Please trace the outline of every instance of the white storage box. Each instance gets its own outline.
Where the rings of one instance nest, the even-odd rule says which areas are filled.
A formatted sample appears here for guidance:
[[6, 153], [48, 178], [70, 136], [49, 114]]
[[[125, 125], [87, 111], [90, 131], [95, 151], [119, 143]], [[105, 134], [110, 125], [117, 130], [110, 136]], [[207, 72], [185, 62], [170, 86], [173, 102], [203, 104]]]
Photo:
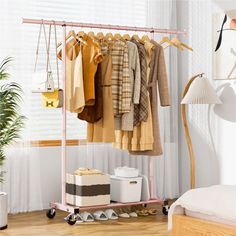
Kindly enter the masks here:
[[131, 177], [129, 178], [138, 177], [139, 175], [139, 170], [135, 168], [130, 168], [126, 166], [122, 167], [118, 167], [114, 169], [115, 176], [120, 177]]
[[111, 200], [114, 201], [123, 203], [134, 202], [139, 202], [141, 198], [141, 191], [142, 181], [142, 177], [128, 178], [119, 177], [115, 176], [111, 176]]
[[66, 200], [68, 204], [79, 206], [86, 206], [105, 205], [110, 204], [110, 176], [108, 175], [85, 175], [81, 176], [69, 174], [67, 174], [66, 179]]

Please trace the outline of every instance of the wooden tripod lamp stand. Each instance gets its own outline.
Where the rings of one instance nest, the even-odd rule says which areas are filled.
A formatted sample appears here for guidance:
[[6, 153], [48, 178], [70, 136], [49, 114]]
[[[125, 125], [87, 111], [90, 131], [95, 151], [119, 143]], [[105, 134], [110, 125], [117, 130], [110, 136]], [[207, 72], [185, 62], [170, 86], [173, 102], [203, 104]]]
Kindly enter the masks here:
[[182, 122], [184, 129], [185, 136], [187, 143], [190, 161], [190, 183], [191, 189], [195, 188], [195, 158], [190, 135], [187, 121], [186, 110], [186, 104], [222, 104], [222, 103], [218, 96], [206, 77], [203, 77], [204, 73], [200, 73], [202, 74], [198, 74], [191, 78], [185, 86], [183, 91], [181, 105], [181, 114]]

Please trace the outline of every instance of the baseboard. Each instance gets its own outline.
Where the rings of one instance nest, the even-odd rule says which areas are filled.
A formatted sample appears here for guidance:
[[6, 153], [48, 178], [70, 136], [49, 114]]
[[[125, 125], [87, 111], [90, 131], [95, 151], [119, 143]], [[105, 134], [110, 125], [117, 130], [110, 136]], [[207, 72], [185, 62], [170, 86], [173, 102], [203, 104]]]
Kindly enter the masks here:
[[8, 225], [2, 227], [0, 227], [0, 231], [1, 230], [7, 229]]

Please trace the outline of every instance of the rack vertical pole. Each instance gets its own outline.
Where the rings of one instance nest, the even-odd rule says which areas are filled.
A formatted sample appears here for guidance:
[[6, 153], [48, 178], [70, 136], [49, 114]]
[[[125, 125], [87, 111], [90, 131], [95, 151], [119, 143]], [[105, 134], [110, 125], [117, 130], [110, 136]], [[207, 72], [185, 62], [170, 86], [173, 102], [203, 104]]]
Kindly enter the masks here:
[[63, 80], [63, 98], [62, 117], [62, 141], [61, 164], [61, 182], [62, 186], [61, 191], [61, 201], [64, 206], [66, 203], [66, 173], [67, 169], [66, 156], [67, 152], [66, 145], [66, 101], [66, 26], [64, 23], [62, 26], [62, 60]]
[[[155, 162], [153, 157], [150, 157], [149, 165], [150, 163], [149, 170], [150, 186], [150, 195], [151, 199], [156, 199], [157, 197], [155, 191], [155, 175], [154, 177], [155, 169]], [[151, 39], [154, 40], [154, 33], [155, 33], [153, 29], [150, 33], [151, 33]]]
[[149, 161], [150, 165], [149, 173], [150, 177], [149, 176], [150, 180], [150, 195], [151, 199], [156, 199], [155, 188], [155, 184], [154, 175], [155, 171], [154, 168], [155, 170], [155, 165], [154, 158], [152, 157], [150, 157], [150, 163]]

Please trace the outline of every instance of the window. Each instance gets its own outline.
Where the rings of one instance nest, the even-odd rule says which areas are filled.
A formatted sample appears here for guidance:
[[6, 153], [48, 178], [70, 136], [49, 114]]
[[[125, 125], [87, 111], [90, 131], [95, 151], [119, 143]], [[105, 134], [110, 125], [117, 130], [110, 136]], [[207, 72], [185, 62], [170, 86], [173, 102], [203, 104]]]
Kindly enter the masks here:
[[[142, 0], [138, 1], [132, 0], [122, 0], [118, 1], [108, 0], [92, 0], [88, 1], [68, 0], [1, 0], [1, 7], [0, 12], [1, 22], [1, 32], [4, 32], [1, 38], [0, 51], [1, 58], [11, 55], [14, 59], [13, 66], [11, 70], [12, 79], [20, 83], [24, 89], [24, 104], [23, 108], [28, 120], [26, 136], [32, 140], [38, 140], [61, 139], [61, 109], [47, 109], [42, 107], [40, 95], [31, 93], [31, 88], [32, 76], [35, 59], [35, 53], [39, 28], [39, 25], [22, 25], [22, 17], [27, 18], [48, 19], [94, 23], [113, 24], [139, 26], [146, 26], [147, 0]], [[76, 114], [72, 114], [67, 112], [67, 139], [86, 139], [86, 123], [77, 119]], [[46, 52], [43, 35], [41, 35], [40, 53], [37, 68], [42, 70], [46, 65]], [[56, 77], [56, 70], [54, 32], [52, 27], [50, 62], [53, 70], [54, 80]], [[61, 40], [61, 27], [57, 27], [58, 42]], [[76, 30], [90, 31], [92, 29], [82, 29], [76, 28]], [[94, 31], [98, 33], [99, 29]], [[61, 69], [61, 62], [59, 65]]]

